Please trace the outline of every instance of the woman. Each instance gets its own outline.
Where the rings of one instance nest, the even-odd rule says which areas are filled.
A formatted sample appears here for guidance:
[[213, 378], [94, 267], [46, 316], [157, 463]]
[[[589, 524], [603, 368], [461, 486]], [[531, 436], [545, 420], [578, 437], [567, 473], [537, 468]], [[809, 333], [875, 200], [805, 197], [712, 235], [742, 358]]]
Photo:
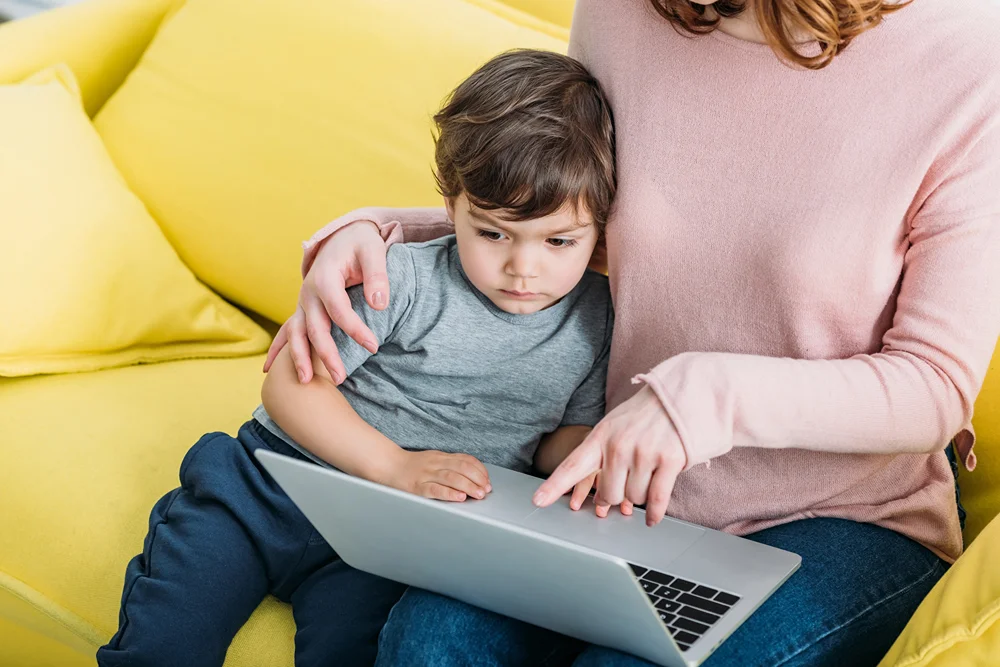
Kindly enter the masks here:
[[[953, 479], [944, 448], [952, 438], [966, 467], [974, 467], [970, 415], [1000, 329], [1000, 235], [1000, 60], [998, 11], [987, 1], [918, 0], [898, 7], [879, 0], [762, 0], [745, 8], [741, 0], [578, 0], [570, 49], [604, 85], [615, 113], [619, 192], [607, 232], [607, 255], [617, 315], [607, 393], [609, 414], [539, 490], [535, 502], [546, 505], [600, 468], [600, 515], [611, 506], [646, 503], [649, 524], [668, 514], [799, 553], [804, 566], [709, 659], [708, 665], [874, 664], [883, 655], [921, 600], [963, 549]], [[310, 342], [336, 378], [344, 375], [328, 332], [331, 320], [364, 345], [369, 335], [351, 311], [343, 286], [363, 281], [370, 305], [380, 309], [391, 295], [384, 275], [384, 239], [414, 241], [449, 233], [444, 211], [367, 209], [349, 214], [319, 232], [308, 247], [299, 309], [278, 334], [269, 359], [287, 342], [305, 381], [310, 377]], [[526, 664], [629, 665], [645, 663], [413, 589], [399, 602], [381, 636], [380, 661], [386, 664]]]

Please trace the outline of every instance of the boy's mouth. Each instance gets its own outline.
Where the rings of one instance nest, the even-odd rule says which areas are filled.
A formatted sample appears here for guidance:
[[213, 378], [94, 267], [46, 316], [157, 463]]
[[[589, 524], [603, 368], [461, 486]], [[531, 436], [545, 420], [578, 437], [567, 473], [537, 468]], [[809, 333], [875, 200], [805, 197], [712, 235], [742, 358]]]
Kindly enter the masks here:
[[539, 293], [529, 292], [525, 292], [514, 290], [500, 290], [505, 294], [513, 298], [523, 299], [527, 299], [537, 297]]

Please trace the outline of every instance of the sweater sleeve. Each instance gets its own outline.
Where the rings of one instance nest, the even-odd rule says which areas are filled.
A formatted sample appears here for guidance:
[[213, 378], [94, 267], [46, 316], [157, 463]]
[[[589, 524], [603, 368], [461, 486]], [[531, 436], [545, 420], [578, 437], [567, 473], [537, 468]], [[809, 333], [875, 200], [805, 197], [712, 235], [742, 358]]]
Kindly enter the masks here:
[[671, 357], [632, 382], [646, 382], [662, 401], [688, 454], [688, 467], [704, 463], [736, 447], [795, 448], [854, 454], [931, 452], [943, 447], [953, 437], [967, 470], [975, 467], [971, 415], [1000, 332], [1000, 111], [984, 103], [982, 116], [970, 123], [968, 131], [941, 155], [925, 178], [908, 215], [909, 243], [892, 324], [876, 353], [835, 360], [805, 360], [721, 353], [690, 352]]
[[435, 239], [453, 232], [453, 224], [448, 218], [444, 208], [390, 208], [368, 207], [352, 211], [332, 221], [320, 229], [308, 240], [303, 243], [303, 258], [301, 268], [302, 275], [305, 276], [312, 264], [322, 242], [342, 228], [354, 222], [369, 221], [376, 224], [387, 246], [400, 242], [419, 242]]

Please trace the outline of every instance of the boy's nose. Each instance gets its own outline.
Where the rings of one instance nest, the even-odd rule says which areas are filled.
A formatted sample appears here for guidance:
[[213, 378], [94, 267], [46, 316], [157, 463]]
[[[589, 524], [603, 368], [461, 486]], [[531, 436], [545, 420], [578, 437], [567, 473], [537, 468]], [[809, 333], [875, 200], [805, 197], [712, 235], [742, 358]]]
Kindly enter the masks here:
[[539, 270], [539, 259], [534, 251], [527, 249], [523, 249], [512, 252], [507, 264], [507, 273], [513, 277], [526, 279], [538, 277]]

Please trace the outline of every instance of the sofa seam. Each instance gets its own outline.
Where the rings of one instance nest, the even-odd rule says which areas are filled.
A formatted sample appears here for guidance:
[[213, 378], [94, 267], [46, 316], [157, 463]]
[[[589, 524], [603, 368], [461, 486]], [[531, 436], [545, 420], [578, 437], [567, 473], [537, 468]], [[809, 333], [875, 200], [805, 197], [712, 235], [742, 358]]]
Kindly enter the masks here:
[[[39, 612], [65, 629], [78, 638], [94, 646], [99, 646], [101, 635], [98, 628], [78, 615], [53, 601], [49, 596], [45, 595], [27, 583], [5, 572], [0, 572], [0, 589], [9, 593], [19, 600], [27, 604], [33, 609]], [[25, 588], [37, 593], [38, 597], [47, 600], [60, 609], [64, 610], [66, 615], [79, 619], [81, 625], [87, 626], [93, 629], [93, 636], [87, 636], [82, 629], [75, 627], [59, 616], [40, 606], [30, 597], [9, 584], [9, 582], [17, 582]]]

